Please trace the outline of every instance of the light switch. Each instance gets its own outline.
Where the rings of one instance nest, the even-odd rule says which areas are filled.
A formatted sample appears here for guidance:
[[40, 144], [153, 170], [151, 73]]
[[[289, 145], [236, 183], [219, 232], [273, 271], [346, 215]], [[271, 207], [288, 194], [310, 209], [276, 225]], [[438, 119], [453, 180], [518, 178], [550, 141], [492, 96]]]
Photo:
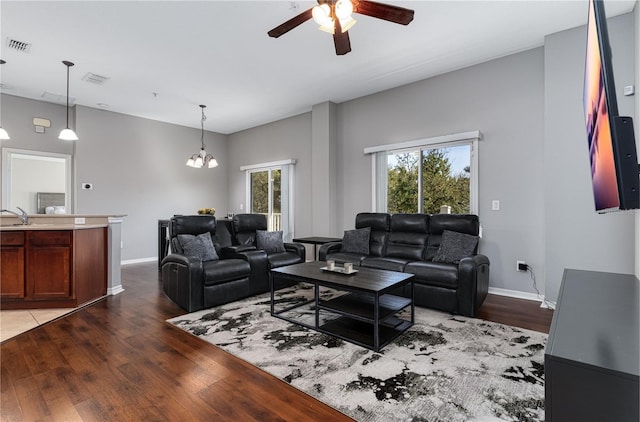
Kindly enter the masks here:
[[500, 201], [498, 200], [492, 200], [492, 210], [494, 211], [496, 211], [500, 210]]

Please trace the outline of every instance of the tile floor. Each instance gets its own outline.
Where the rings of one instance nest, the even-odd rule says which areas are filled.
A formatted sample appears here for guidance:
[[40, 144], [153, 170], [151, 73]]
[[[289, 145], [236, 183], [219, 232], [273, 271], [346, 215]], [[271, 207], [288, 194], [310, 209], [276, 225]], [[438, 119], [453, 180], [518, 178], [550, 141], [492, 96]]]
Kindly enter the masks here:
[[15, 336], [66, 314], [77, 308], [56, 308], [54, 309], [42, 309], [20, 310], [0, 310], [0, 343]]

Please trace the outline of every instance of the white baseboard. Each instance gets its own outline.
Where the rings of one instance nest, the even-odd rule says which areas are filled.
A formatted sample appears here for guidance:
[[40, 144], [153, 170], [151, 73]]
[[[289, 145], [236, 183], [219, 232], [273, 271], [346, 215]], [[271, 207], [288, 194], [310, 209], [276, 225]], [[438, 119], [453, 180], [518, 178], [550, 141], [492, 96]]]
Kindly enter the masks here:
[[124, 290], [124, 288], [120, 285], [112, 288], [108, 288], [107, 291], [107, 295], [116, 295], [123, 292]]
[[121, 261], [121, 265], [127, 265], [141, 263], [156, 261], [157, 261], [158, 257], [148, 257], [146, 258], [141, 258], [137, 259], [125, 260]]
[[541, 302], [540, 307], [545, 308], [555, 309], [555, 302], [546, 301], [544, 297], [537, 294], [507, 289], [497, 288], [493, 287], [489, 287], [488, 293], [497, 295], [510, 297], [534, 301]]

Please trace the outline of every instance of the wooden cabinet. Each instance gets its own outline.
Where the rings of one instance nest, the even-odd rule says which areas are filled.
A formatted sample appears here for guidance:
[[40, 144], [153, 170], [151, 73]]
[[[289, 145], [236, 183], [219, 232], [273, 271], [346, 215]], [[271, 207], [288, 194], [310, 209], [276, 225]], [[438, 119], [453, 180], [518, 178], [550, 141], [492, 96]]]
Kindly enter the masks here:
[[107, 269], [107, 228], [90, 228], [75, 230], [28, 230], [16, 232], [2, 232], [2, 269], [1, 292], [2, 308], [9, 309], [53, 307], [74, 307], [106, 295]]
[[25, 295], [25, 233], [21, 231], [19, 232], [0, 232], [0, 299], [22, 299]]

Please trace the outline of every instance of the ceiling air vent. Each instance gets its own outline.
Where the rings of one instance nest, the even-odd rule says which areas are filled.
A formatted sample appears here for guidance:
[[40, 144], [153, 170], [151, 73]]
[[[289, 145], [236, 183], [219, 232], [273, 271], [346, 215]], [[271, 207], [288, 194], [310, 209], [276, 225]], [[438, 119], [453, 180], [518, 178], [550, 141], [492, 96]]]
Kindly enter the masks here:
[[102, 85], [110, 78], [96, 74], [89, 72], [81, 79], [84, 81], [95, 84], [100, 85]]
[[[62, 94], [60, 94], [52, 93], [48, 91], [44, 91], [41, 97], [46, 101], [61, 104], [66, 104], [66, 96]], [[69, 104], [71, 105], [75, 104], [76, 98], [74, 97], [69, 97]]]
[[7, 40], [7, 47], [21, 52], [28, 53], [31, 47], [31, 44], [8, 37]]

